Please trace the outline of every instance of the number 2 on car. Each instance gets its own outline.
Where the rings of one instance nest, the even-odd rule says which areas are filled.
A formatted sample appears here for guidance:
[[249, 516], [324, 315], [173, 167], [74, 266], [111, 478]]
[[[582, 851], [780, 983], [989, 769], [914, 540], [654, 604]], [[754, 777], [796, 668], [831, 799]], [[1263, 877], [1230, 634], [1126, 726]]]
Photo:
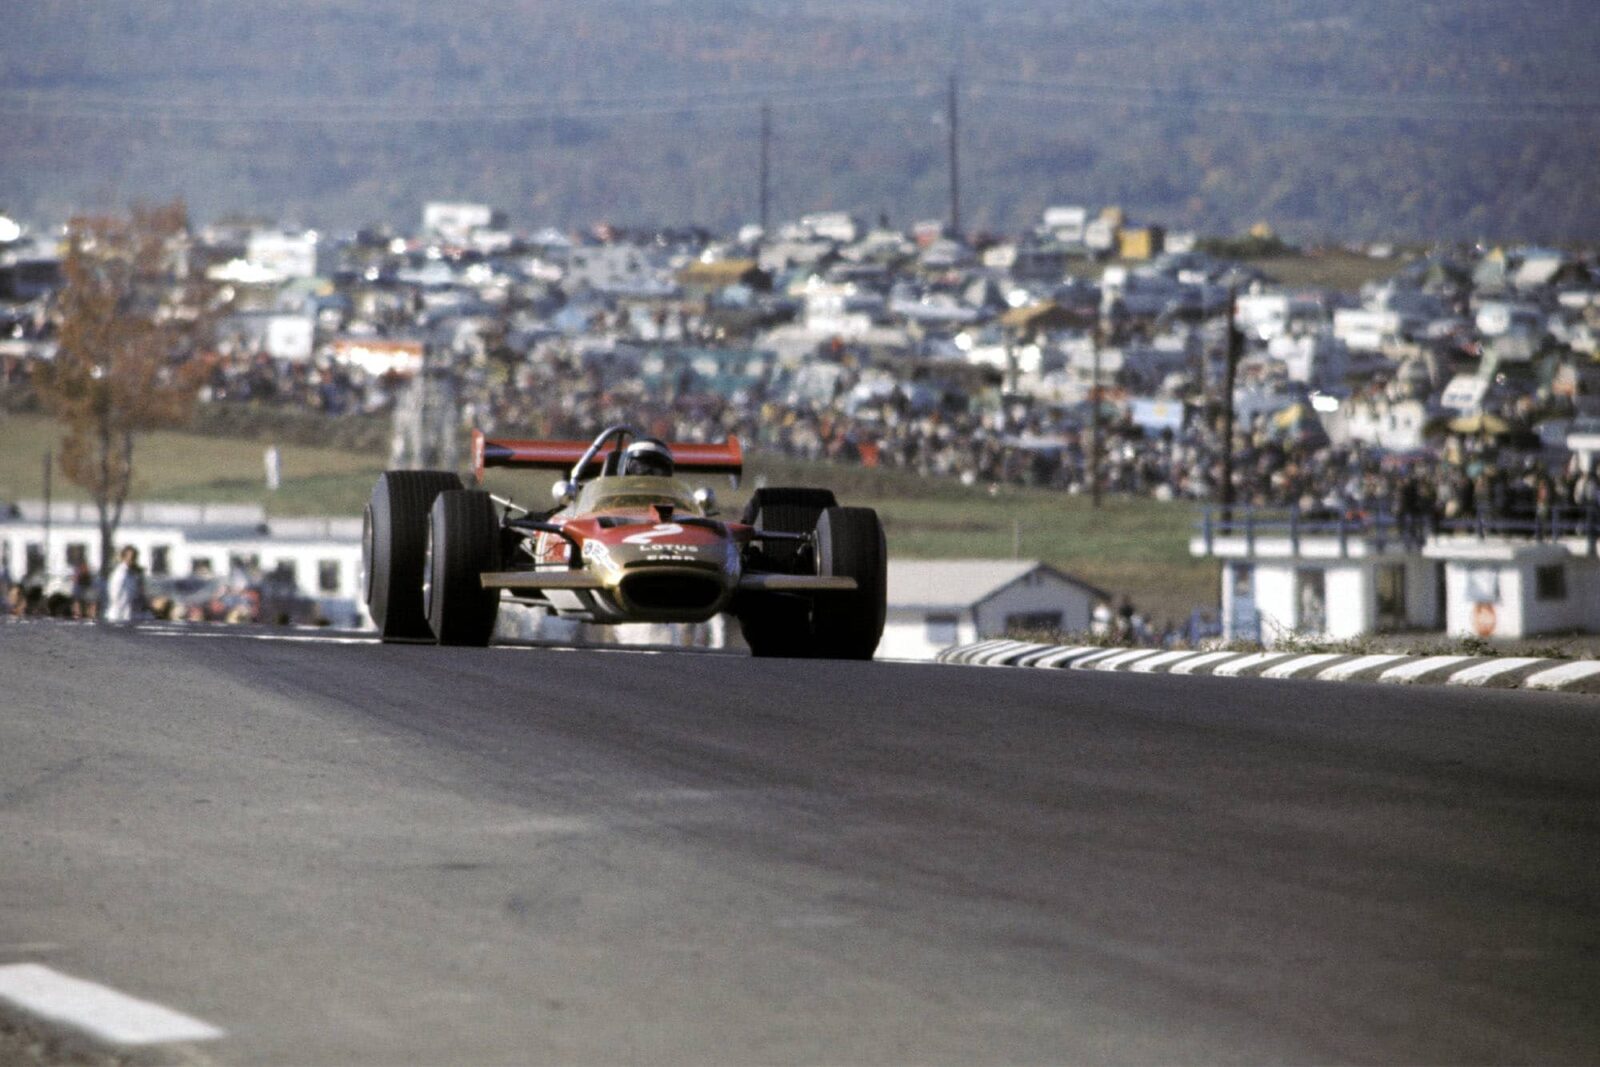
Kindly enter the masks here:
[[684, 532], [684, 526], [674, 523], [658, 523], [651, 530], [628, 536], [622, 539], [622, 543], [649, 545], [653, 544], [655, 539], [673, 536]]

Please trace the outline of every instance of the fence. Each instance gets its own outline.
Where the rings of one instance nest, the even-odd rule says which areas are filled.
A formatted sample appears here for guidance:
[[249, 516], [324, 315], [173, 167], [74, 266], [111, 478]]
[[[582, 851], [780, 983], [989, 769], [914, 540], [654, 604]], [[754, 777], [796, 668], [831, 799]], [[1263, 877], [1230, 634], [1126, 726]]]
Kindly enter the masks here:
[[1299, 556], [1303, 537], [1333, 537], [1338, 540], [1340, 557], [1348, 557], [1351, 538], [1369, 539], [1380, 554], [1390, 544], [1403, 548], [1420, 548], [1430, 537], [1467, 536], [1483, 540], [1492, 537], [1544, 542], [1565, 538], [1583, 538], [1588, 556], [1595, 558], [1600, 537], [1600, 505], [1590, 504], [1583, 507], [1565, 507], [1524, 514], [1498, 515], [1481, 506], [1473, 516], [1446, 519], [1432, 514], [1393, 514], [1381, 507], [1376, 511], [1304, 512], [1299, 507], [1279, 508], [1238, 507], [1227, 510], [1208, 505], [1197, 524], [1208, 556], [1213, 555], [1216, 537], [1244, 537], [1248, 554], [1254, 555], [1258, 536], [1288, 537], [1292, 553]]

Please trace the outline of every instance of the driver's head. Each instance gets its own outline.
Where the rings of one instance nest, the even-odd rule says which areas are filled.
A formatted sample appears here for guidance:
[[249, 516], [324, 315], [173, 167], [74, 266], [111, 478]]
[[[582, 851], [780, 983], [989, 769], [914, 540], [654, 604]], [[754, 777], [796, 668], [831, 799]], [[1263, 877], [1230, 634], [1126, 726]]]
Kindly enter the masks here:
[[620, 472], [625, 475], [671, 476], [674, 470], [673, 459], [666, 444], [654, 438], [641, 438], [629, 444], [624, 451]]

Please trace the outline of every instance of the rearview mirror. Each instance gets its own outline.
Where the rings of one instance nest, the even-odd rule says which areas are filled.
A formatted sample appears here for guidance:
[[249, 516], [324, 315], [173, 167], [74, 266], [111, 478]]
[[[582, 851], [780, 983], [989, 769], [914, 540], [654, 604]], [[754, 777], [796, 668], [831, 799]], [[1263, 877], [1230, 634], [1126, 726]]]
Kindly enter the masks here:
[[711, 516], [717, 515], [718, 503], [715, 492], [711, 488], [701, 487], [695, 489], [693, 493], [693, 499], [704, 515]]
[[553, 500], [558, 504], [566, 504], [571, 502], [575, 494], [575, 485], [567, 479], [560, 479], [552, 484], [551, 493]]

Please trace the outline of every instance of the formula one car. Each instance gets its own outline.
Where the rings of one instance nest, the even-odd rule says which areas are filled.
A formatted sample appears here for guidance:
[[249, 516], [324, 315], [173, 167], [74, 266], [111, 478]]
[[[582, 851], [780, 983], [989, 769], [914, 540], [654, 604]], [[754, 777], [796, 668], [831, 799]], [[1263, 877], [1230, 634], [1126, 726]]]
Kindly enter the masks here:
[[810, 488], [759, 488], [736, 523], [717, 519], [714, 494], [679, 480], [678, 472], [740, 475], [744, 457], [737, 437], [720, 444], [669, 444], [614, 425], [590, 442], [492, 439], [475, 430], [472, 439], [474, 478], [481, 484], [486, 466], [566, 470], [553, 487], [556, 507], [539, 514], [479, 488], [466, 488], [455, 472], [390, 470], [380, 476], [365, 512], [363, 547], [367, 605], [384, 641], [426, 641], [449, 645], [488, 645], [503, 598], [567, 617], [598, 623], [706, 621], [724, 610], [735, 616], [754, 655], [871, 659], [886, 620], [886, 547], [881, 523], [872, 509], [838, 506], [831, 490]]

